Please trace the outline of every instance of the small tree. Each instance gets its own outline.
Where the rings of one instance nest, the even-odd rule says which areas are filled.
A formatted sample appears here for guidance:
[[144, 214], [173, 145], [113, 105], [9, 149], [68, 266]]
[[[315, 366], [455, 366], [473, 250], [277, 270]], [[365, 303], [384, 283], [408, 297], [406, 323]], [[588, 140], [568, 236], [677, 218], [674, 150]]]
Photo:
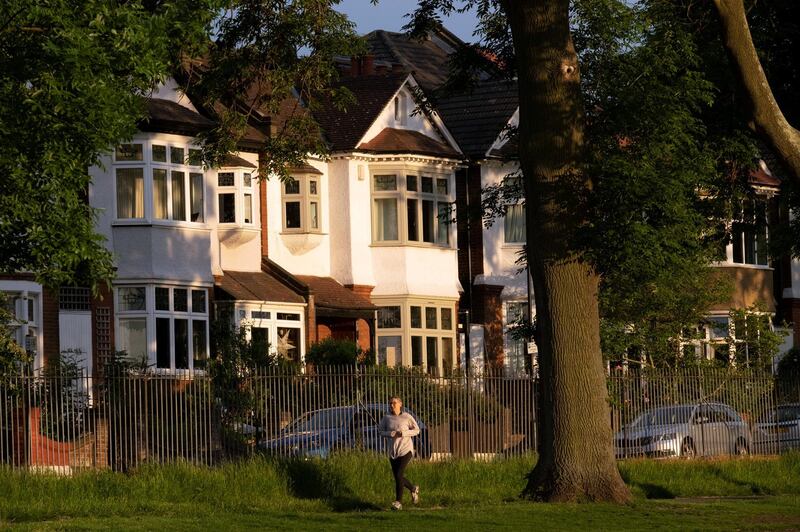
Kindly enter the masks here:
[[348, 365], [367, 364], [373, 361], [370, 351], [364, 351], [353, 340], [343, 340], [331, 338], [327, 338], [310, 346], [305, 355], [305, 361], [315, 365], [337, 365], [344, 366]]

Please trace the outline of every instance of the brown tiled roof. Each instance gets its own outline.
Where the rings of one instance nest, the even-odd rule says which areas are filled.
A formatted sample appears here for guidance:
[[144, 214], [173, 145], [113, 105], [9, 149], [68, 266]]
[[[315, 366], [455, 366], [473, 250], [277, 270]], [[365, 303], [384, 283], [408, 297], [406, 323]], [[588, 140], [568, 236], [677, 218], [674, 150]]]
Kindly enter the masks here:
[[234, 168], [238, 167], [251, 168], [257, 168], [257, 166], [250, 162], [234, 154], [229, 154], [224, 157], [221, 167], [224, 168]]
[[[487, 80], [478, 83], [471, 91], [462, 94], [441, 96], [434, 104], [446, 126], [464, 153], [473, 157], [483, 157], [501, 132], [518, 106], [518, 95], [516, 82]], [[439, 46], [435, 40], [413, 40], [406, 34], [376, 30], [364, 36], [371, 53], [378, 60], [400, 65], [413, 74], [415, 79], [430, 97], [447, 81], [449, 73], [449, 58], [448, 51]], [[444, 28], [439, 28], [437, 35], [455, 48], [463, 43]]]
[[139, 127], [142, 131], [161, 132], [194, 135], [202, 131], [211, 129], [216, 126], [212, 120], [177, 103], [166, 99], [150, 98], [146, 103], [148, 118], [141, 121]]
[[319, 109], [314, 111], [314, 116], [321, 127], [332, 151], [342, 151], [355, 149], [357, 144], [406, 79], [409, 74], [400, 72], [388, 72], [390, 73], [353, 77], [344, 77], [335, 84], [334, 88], [346, 88], [355, 96], [355, 103], [350, 105], [344, 110], [340, 110], [329, 101], [323, 102]]
[[371, 311], [377, 308], [369, 301], [343, 286], [334, 279], [330, 277], [322, 277], [303, 275], [294, 275], [301, 281], [307, 285], [314, 295], [316, 307], [321, 307], [329, 309], [348, 310], [362, 310]]
[[310, 174], [323, 175], [321, 171], [307, 163], [303, 163], [302, 165], [289, 167], [287, 170], [289, 174]]
[[781, 180], [760, 168], [751, 171], [749, 177], [749, 183], [758, 186], [780, 188], [781, 184]]
[[359, 151], [378, 153], [405, 153], [456, 158], [460, 158], [459, 153], [450, 146], [416, 131], [391, 128], [385, 128], [370, 141], [357, 146]]
[[287, 303], [305, 303], [304, 298], [286, 286], [274, 277], [264, 272], [245, 272], [224, 270], [224, 274], [216, 283], [217, 288], [224, 292], [217, 297], [224, 300], [226, 294], [235, 300], [280, 302]]

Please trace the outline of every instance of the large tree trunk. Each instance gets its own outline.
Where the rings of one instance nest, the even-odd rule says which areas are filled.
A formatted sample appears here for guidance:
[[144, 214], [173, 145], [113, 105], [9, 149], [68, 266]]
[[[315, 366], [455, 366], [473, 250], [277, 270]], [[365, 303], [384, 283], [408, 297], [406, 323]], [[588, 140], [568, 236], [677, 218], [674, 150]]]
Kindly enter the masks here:
[[600, 348], [598, 294], [599, 278], [574, 245], [576, 231], [585, 220], [582, 200], [590, 190], [590, 183], [580, 172], [584, 122], [577, 58], [570, 35], [568, 13], [569, 0], [504, 0], [503, 4], [509, 19], [516, 51], [520, 96], [519, 151], [525, 182], [528, 263], [534, 283], [541, 378], [541, 444], [539, 461], [529, 476], [525, 494], [537, 500], [554, 501], [580, 500], [626, 502], [631, 495], [621, 478], [614, 458], [605, 374]]
[[713, 0], [721, 21], [723, 42], [731, 59], [734, 72], [750, 102], [751, 108], [751, 120], [750, 127], [770, 144], [791, 175], [789, 176], [800, 185], [800, 132], [789, 124], [775, 99], [757, 54], [747, 22], [743, 0]]

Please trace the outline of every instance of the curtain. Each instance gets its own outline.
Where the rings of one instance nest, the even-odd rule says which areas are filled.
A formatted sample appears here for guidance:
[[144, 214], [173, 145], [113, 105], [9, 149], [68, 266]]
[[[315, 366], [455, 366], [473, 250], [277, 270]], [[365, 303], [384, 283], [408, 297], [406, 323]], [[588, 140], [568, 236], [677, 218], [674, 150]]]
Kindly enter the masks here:
[[119, 168], [117, 171], [117, 216], [121, 219], [144, 218], [144, 189], [143, 168]]
[[172, 207], [172, 219], [186, 221], [186, 206], [185, 183], [185, 176], [184, 172], [172, 171], [171, 175]]
[[168, 195], [167, 190], [167, 174], [166, 170], [157, 168], [153, 170], [153, 216], [157, 219], [168, 219], [167, 199]]
[[398, 240], [397, 207], [397, 201], [395, 198], [375, 199], [375, 241], [393, 241]]
[[204, 222], [203, 178], [203, 173], [190, 173], [190, 193], [191, 215], [191, 221], [196, 222]]
[[525, 213], [524, 205], [521, 204], [507, 205], [504, 222], [504, 235], [506, 243], [526, 243]]

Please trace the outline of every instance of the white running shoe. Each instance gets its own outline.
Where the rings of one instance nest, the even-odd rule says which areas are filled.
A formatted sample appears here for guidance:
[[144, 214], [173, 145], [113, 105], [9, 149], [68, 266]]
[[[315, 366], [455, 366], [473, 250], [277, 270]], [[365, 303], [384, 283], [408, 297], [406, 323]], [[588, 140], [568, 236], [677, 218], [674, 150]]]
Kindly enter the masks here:
[[413, 490], [411, 493], [411, 497], [413, 504], [417, 504], [419, 500], [419, 493], [420, 489], [418, 485], [415, 485]]
[[391, 506], [391, 509], [395, 511], [403, 510], [402, 509], [402, 503], [399, 501], [394, 501]]

